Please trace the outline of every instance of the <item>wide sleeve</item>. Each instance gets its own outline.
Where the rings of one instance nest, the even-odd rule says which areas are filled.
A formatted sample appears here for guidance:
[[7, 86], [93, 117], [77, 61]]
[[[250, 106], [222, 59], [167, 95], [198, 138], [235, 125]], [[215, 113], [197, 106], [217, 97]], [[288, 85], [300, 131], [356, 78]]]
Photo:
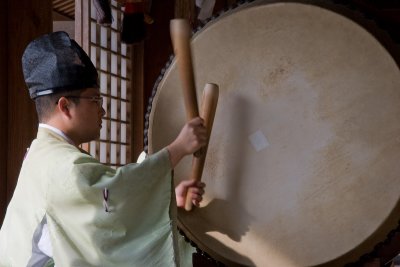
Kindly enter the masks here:
[[101, 164], [90, 156], [82, 155], [72, 158], [74, 164], [68, 164], [68, 160], [61, 161], [53, 182], [49, 186], [47, 214], [47, 221], [49, 225], [54, 259], [57, 266], [175, 266], [173, 231], [172, 221], [170, 213], [173, 193], [173, 186], [168, 151], [165, 149], [147, 158], [141, 164], [130, 164], [115, 170]]

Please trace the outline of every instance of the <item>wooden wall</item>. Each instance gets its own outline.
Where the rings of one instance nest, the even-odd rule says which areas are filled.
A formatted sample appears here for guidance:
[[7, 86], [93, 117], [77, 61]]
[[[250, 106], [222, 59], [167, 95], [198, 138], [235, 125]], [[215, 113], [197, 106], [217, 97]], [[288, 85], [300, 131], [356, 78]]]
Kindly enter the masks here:
[[144, 108], [147, 109], [148, 100], [151, 94], [154, 83], [159, 75], [161, 70], [167, 62], [169, 57], [172, 53], [172, 44], [170, 40], [169, 25], [170, 20], [174, 18], [174, 1], [153, 0], [151, 8], [151, 16], [154, 17], [154, 24], [147, 26], [147, 36], [144, 45]]
[[7, 1], [0, 1], [0, 224], [4, 216], [7, 200], [7, 185], [6, 187], [7, 179], [7, 127], [4, 127], [8, 124], [7, 121], [7, 87], [8, 74], [7, 67], [7, 23]]
[[[165, 66], [169, 58], [173, 53], [172, 45], [170, 37], [169, 25], [170, 21], [174, 16], [175, 1], [169, 0], [168, 1], [162, 0], [152, 0], [151, 13], [150, 15], [154, 18], [155, 22], [147, 27], [147, 37], [144, 43], [144, 108], [147, 108], [148, 101], [152, 91], [153, 86], [161, 71]], [[216, 0], [216, 4], [213, 12], [216, 13], [223, 9], [228, 7], [232, 3], [237, 1], [234, 0]], [[195, 25], [199, 22], [193, 21]]]
[[37, 118], [33, 102], [29, 97], [23, 77], [21, 66], [21, 56], [27, 44], [36, 37], [45, 33], [51, 32], [52, 28], [52, 19], [51, 15], [52, 5], [51, 0], [21, 0], [17, 1], [9, 0], [2, 0], [0, 3], [0, 41], [0, 134], [0, 222], [2, 222], [6, 206], [14, 190], [22, 161], [27, 148], [36, 135], [37, 125]]

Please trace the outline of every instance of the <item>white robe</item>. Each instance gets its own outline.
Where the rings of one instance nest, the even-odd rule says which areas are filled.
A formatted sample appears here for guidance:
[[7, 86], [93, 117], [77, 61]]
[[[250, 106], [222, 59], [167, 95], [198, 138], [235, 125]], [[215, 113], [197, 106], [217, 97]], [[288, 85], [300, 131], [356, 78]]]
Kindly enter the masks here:
[[[54, 261], [57, 267], [84, 266], [179, 266], [178, 243], [176, 233], [176, 207], [168, 151], [165, 149], [147, 158], [140, 164], [129, 164], [115, 170], [100, 163], [92, 157], [83, 153], [77, 148], [69, 143], [61, 136], [48, 129], [39, 128], [37, 139], [33, 141], [23, 164], [15, 191], [7, 210], [6, 216], [0, 232], [0, 266], [44, 266], [47, 261], [37, 248], [44, 224], [48, 227]], [[107, 188], [109, 192], [107, 202], [109, 212], [105, 211], [103, 191]]]

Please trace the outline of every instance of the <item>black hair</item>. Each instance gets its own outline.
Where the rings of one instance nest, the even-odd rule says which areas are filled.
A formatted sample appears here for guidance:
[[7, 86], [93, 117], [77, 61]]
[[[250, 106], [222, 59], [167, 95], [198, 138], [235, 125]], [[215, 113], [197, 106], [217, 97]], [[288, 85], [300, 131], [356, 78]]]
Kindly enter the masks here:
[[[85, 89], [78, 89], [80, 90], [76, 90], [65, 92], [60, 92], [52, 94], [41, 96], [36, 98], [35, 100], [35, 104], [39, 122], [44, 123], [49, 120], [59, 99], [62, 97], [75, 96], [79, 96]], [[70, 98], [71, 101], [76, 104], [79, 104], [79, 98]]]

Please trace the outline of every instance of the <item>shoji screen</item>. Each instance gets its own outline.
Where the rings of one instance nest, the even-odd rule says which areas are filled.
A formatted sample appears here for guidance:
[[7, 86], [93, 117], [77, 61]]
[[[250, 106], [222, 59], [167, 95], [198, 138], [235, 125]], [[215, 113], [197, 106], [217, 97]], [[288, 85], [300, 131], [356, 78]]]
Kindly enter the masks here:
[[94, 141], [84, 145], [84, 149], [104, 163], [113, 167], [117, 167], [126, 164], [131, 160], [130, 142], [131, 138], [130, 127], [131, 102], [130, 104], [131, 82], [130, 76], [131, 70], [131, 54], [130, 47], [120, 41], [120, 25], [122, 13], [120, 8], [115, 1], [111, 1], [113, 21], [112, 25], [107, 27], [102, 26], [96, 23], [96, 10], [91, 0], [77, 0], [77, 10], [76, 23], [82, 23], [75, 28], [82, 33], [75, 33], [82, 43], [83, 48], [88, 52], [91, 59], [98, 71], [100, 80], [101, 94], [104, 98], [103, 107], [106, 111], [99, 140]]

